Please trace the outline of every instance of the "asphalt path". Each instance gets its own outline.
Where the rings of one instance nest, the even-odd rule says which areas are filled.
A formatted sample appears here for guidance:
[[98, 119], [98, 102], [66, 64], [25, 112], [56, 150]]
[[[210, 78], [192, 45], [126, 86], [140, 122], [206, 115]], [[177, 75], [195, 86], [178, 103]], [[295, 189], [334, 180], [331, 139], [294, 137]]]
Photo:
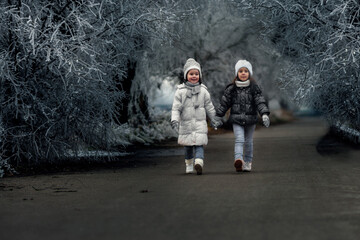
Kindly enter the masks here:
[[326, 124], [320, 118], [302, 118], [292, 123], [256, 129], [254, 137], [254, 154], [253, 171], [249, 173], [236, 173], [233, 164], [234, 135], [230, 133], [210, 136], [209, 143], [205, 149], [205, 163], [203, 176], [185, 174], [183, 152], [181, 148], [147, 150], [131, 161], [131, 166], [118, 168], [22, 177], [12, 177], [0, 179], [0, 239], [130, 239], [287, 239], [327, 239], [360, 239], [360, 150], [345, 145], [324, 137], [328, 130]]

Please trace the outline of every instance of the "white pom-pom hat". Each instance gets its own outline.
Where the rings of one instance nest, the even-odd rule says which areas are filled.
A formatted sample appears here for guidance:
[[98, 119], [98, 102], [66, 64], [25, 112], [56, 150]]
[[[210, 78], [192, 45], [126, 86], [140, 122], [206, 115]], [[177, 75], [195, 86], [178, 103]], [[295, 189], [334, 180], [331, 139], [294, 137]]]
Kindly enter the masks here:
[[250, 74], [251, 77], [253, 74], [252, 66], [250, 62], [246, 60], [240, 60], [236, 63], [235, 68], [235, 76], [237, 76], [237, 74], [240, 68], [245, 67], [249, 70]]

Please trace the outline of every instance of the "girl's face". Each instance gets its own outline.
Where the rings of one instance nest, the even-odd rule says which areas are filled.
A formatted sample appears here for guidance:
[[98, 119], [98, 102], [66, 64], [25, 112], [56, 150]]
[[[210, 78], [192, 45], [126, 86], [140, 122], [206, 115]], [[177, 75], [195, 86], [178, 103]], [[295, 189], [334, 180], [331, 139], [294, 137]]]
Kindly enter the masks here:
[[190, 83], [194, 84], [198, 82], [199, 82], [200, 77], [199, 72], [197, 69], [192, 69], [188, 71], [187, 75], [187, 79]]
[[245, 81], [249, 79], [250, 75], [249, 70], [245, 67], [243, 67], [239, 69], [238, 72], [238, 77], [241, 81]]

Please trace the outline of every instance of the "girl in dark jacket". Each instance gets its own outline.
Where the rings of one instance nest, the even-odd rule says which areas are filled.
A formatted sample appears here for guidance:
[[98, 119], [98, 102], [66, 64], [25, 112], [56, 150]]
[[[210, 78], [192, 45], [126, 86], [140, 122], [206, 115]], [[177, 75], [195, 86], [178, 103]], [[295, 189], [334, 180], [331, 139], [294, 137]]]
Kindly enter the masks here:
[[229, 108], [231, 108], [229, 121], [233, 124], [233, 129], [235, 137], [235, 148], [234, 152], [235, 157], [234, 166], [237, 172], [244, 171], [251, 171], [253, 152], [253, 135], [258, 118], [258, 113], [259, 113], [265, 126], [269, 128], [270, 122], [269, 115], [270, 113], [265, 99], [258, 85], [252, 77], [253, 73], [251, 63], [245, 60], [239, 60], [235, 66], [235, 74], [236, 76], [232, 83], [227, 86], [221, 99], [220, 105], [217, 110], [217, 116], [223, 117]]

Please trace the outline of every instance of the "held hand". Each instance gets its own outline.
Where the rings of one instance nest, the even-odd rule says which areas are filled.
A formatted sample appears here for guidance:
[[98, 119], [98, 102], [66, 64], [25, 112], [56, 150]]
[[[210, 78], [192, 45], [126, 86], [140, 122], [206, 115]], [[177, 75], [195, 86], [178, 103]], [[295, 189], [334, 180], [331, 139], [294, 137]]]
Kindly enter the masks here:
[[212, 129], [213, 127], [216, 131], [218, 126], [219, 126], [217, 122], [213, 121], [211, 121], [211, 123]]
[[178, 134], [179, 128], [179, 122], [174, 120], [174, 121], [171, 122], [171, 126]]
[[214, 129], [217, 130], [218, 127], [222, 126], [223, 123], [222, 123], [221, 119], [217, 118], [215, 118], [211, 120], [211, 124]]
[[264, 114], [262, 117], [263, 122], [264, 126], [268, 128], [270, 125], [270, 120], [268, 115]]

